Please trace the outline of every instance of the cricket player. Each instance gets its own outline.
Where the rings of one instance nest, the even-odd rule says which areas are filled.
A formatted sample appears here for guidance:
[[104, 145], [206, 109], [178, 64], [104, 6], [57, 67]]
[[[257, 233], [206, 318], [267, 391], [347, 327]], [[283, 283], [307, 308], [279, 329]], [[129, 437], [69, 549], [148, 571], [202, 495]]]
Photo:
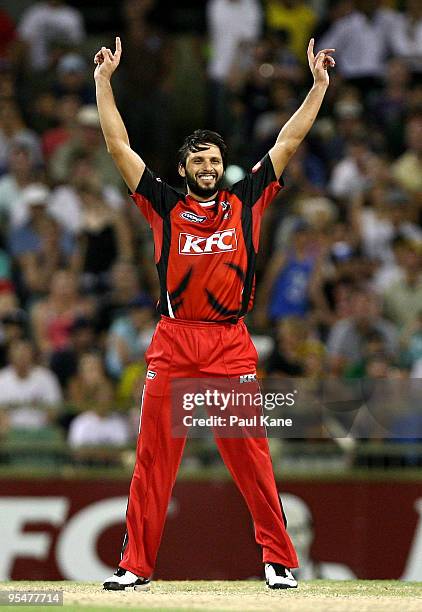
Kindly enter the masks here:
[[[228, 189], [221, 189], [226, 163], [226, 146], [220, 134], [206, 130], [198, 130], [186, 138], [179, 152], [178, 173], [185, 179], [187, 194], [182, 195], [153, 173], [130, 145], [128, 135], [115, 103], [110, 80], [120, 61], [122, 51], [121, 40], [117, 37], [115, 53], [104, 47], [94, 57], [97, 102], [102, 129], [108, 150], [128, 187], [132, 198], [152, 229], [160, 287], [159, 311], [161, 318], [145, 356], [148, 368], [142, 398], [140, 424], [134, 472], [131, 483], [126, 516], [126, 532], [118, 570], [103, 583], [106, 590], [147, 589], [154, 569], [171, 493], [184, 448], [185, 438], [172, 436], [170, 389], [171, 381], [180, 378], [219, 378], [234, 379], [252, 375], [256, 372], [257, 354], [243, 320], [252, 307], [255, 283], [255, 266], [262, 214], [282, 187], [281, 174], [314, 122], [329, 84], [328, 68], [334, 66], [333, 49], [323, 49], [314, 56], [314, 40], [310, 39], [307, 55], [314, 82], [302, 105], [282, 128], [273, 147], [245, 178]], [[293, 588], [298, 585], [290, 570], [298, 566], [297, 556], [287, 532], [275, 482], [267, 439], [263, 437], [215, 438], [219, 451], [243, 496], [252, 515], [257, 543], [262, 547], [266, 582], [270, 589]]]

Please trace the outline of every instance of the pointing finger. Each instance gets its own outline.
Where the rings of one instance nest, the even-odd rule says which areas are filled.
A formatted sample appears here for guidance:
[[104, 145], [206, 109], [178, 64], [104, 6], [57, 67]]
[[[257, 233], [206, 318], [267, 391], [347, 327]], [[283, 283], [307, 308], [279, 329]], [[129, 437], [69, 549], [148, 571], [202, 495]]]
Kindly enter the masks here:
[[120, 37], [116, 37], [115, 45], [116, 47], [115, 56], [116, 54], [120, 55], [121, 53], [122, 48], [121, 47], [121, 42]]
[[309, 57], [310, 56], [313, 60], [314, 54], [313, 55], [314, 46], [314, 38], [311, 38], [309, 42], [307, 52]]

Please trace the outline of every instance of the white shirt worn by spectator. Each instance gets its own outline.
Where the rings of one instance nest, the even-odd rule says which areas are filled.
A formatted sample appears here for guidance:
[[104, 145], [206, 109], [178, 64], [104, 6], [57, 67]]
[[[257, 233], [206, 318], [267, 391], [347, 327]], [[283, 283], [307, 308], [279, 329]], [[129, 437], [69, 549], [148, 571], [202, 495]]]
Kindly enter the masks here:
[[403, 269], [394, 262], [392, 263], [385, 263], [376, 270], [371, 281], [371, 287], [378, 295], [382, 295], [392, 284], [402, 280], [404, 277], [404, 273]]
[[25, 189], [30, 187], [30, 185], [22, 189], [17, 183], [13, 175], [6, 175], [0, 179], [0, 214], [8, 220], [8, 223], [11, 229], [21, 226], [29, 221], [29, 206], [25, 200]]
[[30, 46], [30, 57], [31, 67], [36, 70], [43, 70], [48, 68], [48, 47], [53, 42], [60, 42], [74, 46], [81, 44], [85, 36], [84, 26], [81, 13], [75, 9], [66, 5], [55, 6], [46, 2], [38, 2], [25, 11], [18, 26], [19, 36]]
[[412, 21], [407, 14], [400, 14], [400, 16], [395, 34], [395, 38], [397, 46], [397, 55], [406, 60], [413, 71], [418, 72], [422, 72], [422, 17], [416, 21]]
[[328, 187], [329, 193], [333, 196], [339, 198], [346, 198], [361, 192], [365, 187], [367, 183], [367, 179], [359, 169], [354, 159], [350, 157], [346, 157], [335, 165], [332, 172]]
[[316, 49], [325, 48], [336, 48], [336, 63], [338, 72], [346, 79], [368, 77], [382, 77], [385, 71], [385, 61], [390, 51], [397, 52], [397, 40], [395, 35], [400, 19], [399, 13], [390, 9], [378, 9], [371, 19], [361, 12], [355, 11], [335, 22], [321, 39], [317, 41]]
[[45, 367], [39, 366], [33, 367], [25, 379], [18, 376], [13, 366], [8, 366], [0, 370], [0, 407], [5, 408], [9, 405], [17, 407], [9, 409], [10, 426], [20, 428], [40, 428], [47, 424], [47, 415], [42, 406], [54, 406], [62, 402], [62, 394], [59, 383], [55, 375]]
[[[83, 206], [81, 200], [76, 191], [72, 186], [66, 185], [55, 188], [48, 201], [48, 211], [57, 221], [62, 227], [75, 234], [80, 233], [83, 229], [82, 210]], [[124, 203], [124, 200], [119, 190], [115, 187], [111, 185], [105, 185], [102, 191], [102, 195], [105, 203], [109, 205], [113, 210], [117, 211], [121, 209]]]
[[263, 15], [259, 3], [255, 0], [211, 0], [207, 6], [207, 23], [211, 44], [212, 55], [209, 66], [209, 76], [218, 81], [225, 81], [233, 63], [239, 44], [244, 41], [254, 41], [260, 36]]
[[388, 218], [381, 218], [372, 208], [364, 208], [361, 214], [361, 234], [363, 250], [368, 257], [373, 260], [380, 260], [386, 265], [395, 263], [394, 254], [391, 247], [391, 242], [397, 233], [409, 240], [418, 242], [422, 242], [422, 232], [416, 224], [406, 221], [403, 222], [396, 228]]
[[126, 419], [120, 415], [112, 413], [104, 416], [99, 415], [93, 411], [87, 411], [76, 416], [72, 422], [69, 430], [68, 443], [73, 447], [109, 445], [118, 446], [123, 446], [129, 443], [130, 439], [128, 423]]

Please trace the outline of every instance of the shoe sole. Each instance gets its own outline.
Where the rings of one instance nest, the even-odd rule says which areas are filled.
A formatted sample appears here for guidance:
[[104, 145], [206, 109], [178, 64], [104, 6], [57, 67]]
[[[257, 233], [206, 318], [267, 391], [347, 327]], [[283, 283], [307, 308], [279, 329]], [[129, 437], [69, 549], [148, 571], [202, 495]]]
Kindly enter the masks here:
[[296, 588], [299, 586], [296, 584], [297, 585], [278, 584], [270, 585], [267, 580], [266, 584], [269, 589], [273, 590], [288, 589], [292, 588]]
[[134, 591], [138, 592], [143, 591], [150, 591], [150, 584], [140, 585], [122, 585], [118, 583], [107, 583], [103, 585], [103, 590], [110, 591]]

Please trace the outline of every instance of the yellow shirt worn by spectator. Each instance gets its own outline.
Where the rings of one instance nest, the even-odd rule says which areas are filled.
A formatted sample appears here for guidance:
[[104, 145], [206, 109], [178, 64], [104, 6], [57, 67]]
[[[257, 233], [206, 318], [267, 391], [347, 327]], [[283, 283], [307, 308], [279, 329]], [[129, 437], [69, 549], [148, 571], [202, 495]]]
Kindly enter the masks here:
[[405, 332], [410, 329], [416, 320], [421, 309], [422, 301], [422, 274], [416, 283], [412, 286], [407, 283], [405, 279], [401, 279], [392, 284], [385, 292], [383, 296], [384, 300], [384, 309], [386, 314], [401, 330]]
[[392, 172], [394, 177], [402, 187], [411, 192], [422, 192], [422, 160], [415, 152], [407, 151], [392, 165]]
[[266, 13], [266, 24], [269, 29], [278, 30], [285, 30], [288, 32], [290, 41], [289, 48], [302, 63], [303, 61], [303, 49], [307, 47], [310, 38], [317, 18], [312, 8], [308, 6], [300, 0], [267, 0]]

